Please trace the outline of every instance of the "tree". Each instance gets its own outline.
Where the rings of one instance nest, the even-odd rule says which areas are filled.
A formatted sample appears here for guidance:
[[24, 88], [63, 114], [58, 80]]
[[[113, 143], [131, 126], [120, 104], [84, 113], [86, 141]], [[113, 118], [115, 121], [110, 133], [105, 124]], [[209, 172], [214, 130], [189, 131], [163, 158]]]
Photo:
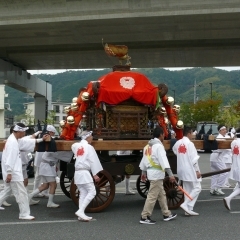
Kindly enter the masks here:
[[214, 121], [218, 118], [219, 112], [219, 108], [222, 102], [220, 99], [215, 100], [211, 99], [206, 99], [208, 100], [204, 100], [198, 101], [196, 104], [192, 103], [183, 103], [181, 106], [181, 110], [179, 115], [179, 119], [181, 119], [184, 123], [184, 125], [189, 125], [193, 127], [196, 126], [197, 122], [204, 121]]
[[228, 127], [239, 127], [240, 108], [240, 101], [237, 102], [233, 100], [231, 100], [228, 105], [229, 106], [222, 107], [219, 115], [217, 121], [222, 124], [226, 125]]
[[200, 121], [215, 121], [217, 118], [219, 114], [219, 108], [222, 102], [221, 100], [217, 100], [209, 99], [207, 100], [203, 100], [199, 101], [192, 107], [193, 113], [193, 121], [196, 123]]
[[181, 106], [181, 108], [179, 116], [179, 120], [182, 120], [184, 124], [184, 125], [188, 125], [194, 127], [193, 118], [192, 103], [183, 103]]
[[54, 125], [55, 121], [56, 112], [52, 110], [48, 111], [48, 113], [47, 124], [52, 125]]

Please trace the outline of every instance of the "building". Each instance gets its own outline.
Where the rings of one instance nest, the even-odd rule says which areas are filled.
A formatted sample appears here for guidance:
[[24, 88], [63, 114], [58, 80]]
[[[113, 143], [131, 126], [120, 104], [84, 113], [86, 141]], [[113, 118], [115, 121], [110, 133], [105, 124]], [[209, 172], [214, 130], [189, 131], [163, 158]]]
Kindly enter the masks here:
[[[48, 119], [53, 120], [53, 125], [58, 128], [59, 126], [59, 122], [62, 120], [66, 120], [67, 115], [64, 111], [64, 108], [71, 105], [71, 103], [55, 102], [51, 102], [50, 106], [48, 108]], [[26, 114], [26, 119], [23, 119], [23, 121], [26, 120], [26, 124], [32, 125], [33, 123], [38, 121], [38, 119], [34, 119], [35, 113], [35, 109], [34, 102], [27, 102], [29, 103], [24, 103], [24, 106]], [[41, 121], [45, 121], [40, 119], [39, 119]]]

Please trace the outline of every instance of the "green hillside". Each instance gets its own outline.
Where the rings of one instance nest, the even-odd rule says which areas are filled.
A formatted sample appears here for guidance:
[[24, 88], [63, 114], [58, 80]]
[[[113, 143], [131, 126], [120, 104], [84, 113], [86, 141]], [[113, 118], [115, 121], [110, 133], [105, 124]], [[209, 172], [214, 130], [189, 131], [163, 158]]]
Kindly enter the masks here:
[[[212, 83], [212, 90], [213, 94], [219, 94], [222, 96], [224, 104], [227, 105], [230, 100], [240, 100], [240, 71], [232, 71], [230, 72], [213, 68], [196, 68], [179, 71], [171, 71], [160, 68], [156, 69], [133, 69], [133, 71], [138, 71], [144, 74], [155, 84], [164, 83], [168, 85], [169, 91], [168, 95], [173, 96], [175, 90], [175, 95], [176, 103], [181, 105], [184, 102], [193, 102], [194, 98], [194, 80], [199, 85], [196, 89], [198, 100], [202, 100], [210, 97], [211, 93], [211, 87], [210, 83]], [[89, 81], [94, 81], [105, 74], [112, 71], [111, 69], [106, 69], [102, 70], [71, 71], [69, 71], [53, 75], [45, 74], [35, 75], [42, 80], [49, 81], [52, 85], [53, 92], [52, 95], [52, 101], [71, 102], [72, 98], [78, 95], [78, 90], [81, 88], [86, 86]], [[12, 110], [11, 114], [16, 115], [22, 114], [24, 112], [23, 103], [27, 101], [26, 94], [17, 91], [6, 86], [6, 91], [9, 95], [7, 100], [11, 105]]]

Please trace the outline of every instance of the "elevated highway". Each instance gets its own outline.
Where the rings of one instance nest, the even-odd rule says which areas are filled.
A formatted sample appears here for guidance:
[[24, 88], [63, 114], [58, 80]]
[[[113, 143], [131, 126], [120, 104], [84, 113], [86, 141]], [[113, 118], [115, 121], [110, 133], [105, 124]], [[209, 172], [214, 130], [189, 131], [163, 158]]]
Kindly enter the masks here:
[[129, 54], [132, 58], [132, 66], [137, 68], [164, 67], [202, 67], [225, 66], [240, 66], [240, 0], [121, 0], [107, 0], [101, 1], [89, 0], [12, 0], [10, 1], [0, 1], [0, 58], [26, 70], [49, 69], [77, 69], [108, 68], [117, 63], [117, 60], [109, 57], [103, 52], [102, 37], [106, 43], [119, 44], [126, 44], [129, 48]]

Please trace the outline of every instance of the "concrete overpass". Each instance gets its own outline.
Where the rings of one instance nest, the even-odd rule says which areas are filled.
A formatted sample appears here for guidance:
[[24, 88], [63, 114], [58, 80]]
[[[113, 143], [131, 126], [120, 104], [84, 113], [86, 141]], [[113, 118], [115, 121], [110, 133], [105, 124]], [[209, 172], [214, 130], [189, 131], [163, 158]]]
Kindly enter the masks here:
[[10, 1], [0, 1], [0, 58], [28, 70], [39, 69], [49, 69], [108, 68], [117, 63], [116, 59], [110, 58], [104, 53], [101, 41], [114, 44], [126, 44], [129, 48], [129, 54], [132, 58], [132, 66], [137, 68], [152, 67], [201, 67], [224, 66], [240, 66], [240, 0], [117, 0], [106, 0], [100, 1], [92, 0], [12, 0]]
[[5, 94], [5, 85], [7, 85], [18, 90], [26, 93], [34, 97], [35, 107], [35, 120], [45, 120], [46, 112], [48, 108], [51, 104], [52, 98], [52, 85], [36, 77], [16, 66], [6, 61], [0, 59], [0, 138], [5, 138], [4, 122], [5, 120], [4, 116], [5, 112], [4, 98]]
[[[46, 83], [37, 84], [38, 80], [29, 74], [26, 70], [58, 69], [77, 69], [108, 68], [118, 63], [117, 59], [107, 56], [103, 50], [102, 37], [106, 43], [128, 45], [132, 66], [138, 68], [173, 67], [202, 67], [225, 66], [240, 66], [240, 0], [122, 0], [17, 0], [0, 1], [0, 84], [6, 84], [24, 92], [30, 92], [35, 98], [35, 102], [38, 109], [34, 112], [42, 113], [41, 119], [44, 119], [45, 111]], [[0, 119], [2, 114], [0, 109]]]

